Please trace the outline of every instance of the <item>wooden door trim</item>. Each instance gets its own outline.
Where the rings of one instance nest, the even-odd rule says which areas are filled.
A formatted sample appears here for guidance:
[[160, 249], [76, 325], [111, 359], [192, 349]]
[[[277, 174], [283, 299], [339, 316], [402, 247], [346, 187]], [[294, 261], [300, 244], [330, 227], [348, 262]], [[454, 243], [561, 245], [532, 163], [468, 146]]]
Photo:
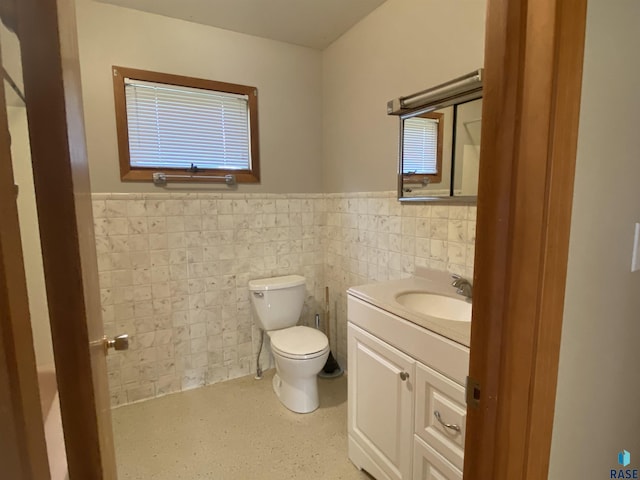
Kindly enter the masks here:
[[469, 409], [465, 457], [465, 479], [512, 479], [533, 480], [547, 477], [553, 421], [564, 298], [579, 114], [586, 13], [586, 0], [534, 0], [527, 1], [489, 0], [486, 31], [485, 86], [479, 195], [474, 292], [474, 318], [472, 326], [470, 376], [480, 381], [482, 388], [480, 409]]
[[34, 176], [34, 182], [43, 256], [43, 261], [69, 475], [73, 479], [116, 478], [105, 356], [101, 339], [103, 334], [87, 155], [85, 140], [74, 0], [20, 0], [17, 5], [17, 30], [21, 45], [24, 83]]
[[0, 101], [3, 111], [0, 115], [0, 220], [0, 453], [0, 464], [3, 476], [16, 480], [40, 478], [49, 478], [49, 471], [32, 335], [27, 291], [13, 173], [4, 86], [4, 82], [0, 81]]

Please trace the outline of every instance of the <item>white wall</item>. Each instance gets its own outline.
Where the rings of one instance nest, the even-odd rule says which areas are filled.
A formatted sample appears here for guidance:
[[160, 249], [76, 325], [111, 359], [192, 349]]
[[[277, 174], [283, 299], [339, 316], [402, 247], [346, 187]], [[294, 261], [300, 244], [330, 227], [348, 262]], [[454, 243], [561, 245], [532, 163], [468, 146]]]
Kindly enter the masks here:
[[12, 161], [14, 173], [14, 181], [19, 187], [19, 192], [17, 200], [22, 245], [32, 330], [37, 366], [53, 365], [53, 355], [42, 257], [30, 152], [26, 111], [25, 107], [8, 106], [7, 111], [11, 140]]
[[452, 2], [433, 0], [389, 0], [322, 52], [197, 24], [86, 0], [76, 0], [85, 113], [92, 188], [93, 192], [153, 192], [159, 190], [147, 183], [122, 183], [119, 178], [111, 72], [112, 64], [253, 85], [259, 88], [260, 135], [262, 181], [260, 185], [240, 185], [240, 192], [340, 192], [393, 190], [395, 186], [398, 136], [397, 118], [386, 116], [386, 102], [392, 98], [412, 93], [473, 70], [483, 65], [485, 0], [459, 0]]
[[640, 44], [640, 4], [635, 0], [590, 0], [588, 6], [587, 29], [580, 124], [566, 296], [549, 480], [610, 479], [610, 469], [617, 468], [617, 452], [625, 449], [631, 453], [631, 468], [640, 469], [640, 384], [638, 373], [640, 362], [640, 272], [630, 273], [634, 222], [640, 222], [640, 190], [637, 183], [640, 178], [640, 136], [638, 130], [640, 58], [637, 49]]
[[[76, 0], [86, 121], [105, 326], [108, 334], [125, 325], [135, 337], [131, 353], [108, 362], [113, 404], [125, 403], [246, 374], [253, 367], [245, 282], [249, 279], [288, 273], [303, 273], [309, 282], [309, 306], [321, 304], [325, 285], [330, 286], [336, 337], [334, 355], [346, 366], [346, 289], [354, 284], [410, 276], [418, 265], [472, 276], [475, 238], [475, 207], [459, 206], [400, 205], [394, 198], [399, 120], [386, 115], [386, 102], [391, 98], [421, 90], [483, 66], [485, 0], [389, 0], [321, 53], [303, 48], [86, 0]], [[189, 197], [170, 195], [121, 195], [127, 192], [159, 192], [150, 185], [119, 182], [111, 73], [112, 64], [255, 85], [260, 89], [260, 128], [263, 182], [259, 187], [241, 186], [241, 194]], [[199, 312], [185, 312], [183, 278], [170, 278], [174, 293], [167, 286], [167, 271], [181, 273], [173, 264], [184, 263], [205, 262], [217, 288], [226, 290], [222, 311], [217, 303], [209, 304], [205, 329]], [[157, 361], [136, 360], [141, 349], [158, 347]], [[158, 293], [157, 306], [171, 311], [149, 313], [149, 295]], [[237, 321], [219, 341], [219, 319]], [[261, 195], [265, 193], [302, 193], [294, 198]], [[190, 338], [183, 338], [193, 321], [199, 324]], [[320, 191], [341, 193], [315, 196]], [[193, 235], [203, 228], [208, 235]]]
[[386, 116], [386, 103], [393, 98], [419, 91], [483, 66], [484, 47], [485, 0], [440, 1], [436, 0], [388, 0], [384, 4], [355, 26], [323, 52], [323, 120], [324, 186], [326, 192], [344, 192], [394, 190], [396, 185], [398, 142], [398, 118]]
[[261, 185], [240, 185], [240, 192], [318, 192], [322, 190], [321, 133], [321, 52], [310, 49], [120, 7], [87, 0], [77, 0], [76, 4], [86, 130], [92, 187], [93, 192], [158, 192], [157, 188], [148, 183], [121, 183], [119, 175], [111, 69], [112, 65], [117, 65], [254, 86], [258, 87], [261, 167]]

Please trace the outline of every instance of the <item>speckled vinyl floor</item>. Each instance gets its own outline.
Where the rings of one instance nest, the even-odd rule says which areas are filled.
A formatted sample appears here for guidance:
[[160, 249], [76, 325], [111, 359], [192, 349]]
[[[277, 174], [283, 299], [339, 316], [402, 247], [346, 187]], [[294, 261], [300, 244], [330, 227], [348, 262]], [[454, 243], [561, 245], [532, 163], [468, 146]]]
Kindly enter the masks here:
[[271, 388], [271, 380], [275, 370], [270, 370], [260, 382], [247, 377], [119, 408], [113, 411], [113, 421], [119, 480], [136, 479], [172, 480], [185, 479], [237, 480], [299, 479], [304, 480], [371, 480], [369, 476], [355, 468], [347, 459], [347, 389], [346, 376], [336, 379], [319, 379], [320, 408], [311, 414], [301, 415], [291, 412], [280, 404]]

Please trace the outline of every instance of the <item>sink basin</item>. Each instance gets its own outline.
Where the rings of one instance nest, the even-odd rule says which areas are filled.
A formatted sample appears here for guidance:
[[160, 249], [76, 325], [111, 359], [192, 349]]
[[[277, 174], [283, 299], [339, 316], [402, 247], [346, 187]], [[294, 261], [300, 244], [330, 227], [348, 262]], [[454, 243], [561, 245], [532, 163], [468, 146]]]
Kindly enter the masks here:
[[464, 322], [470, 322], [472, 308], [471, 303], [464, 300], [426, 292], [405, 292], [396, 296], [396, 301], [408, 309], [415, 311], [422, 314], [449, 320]]

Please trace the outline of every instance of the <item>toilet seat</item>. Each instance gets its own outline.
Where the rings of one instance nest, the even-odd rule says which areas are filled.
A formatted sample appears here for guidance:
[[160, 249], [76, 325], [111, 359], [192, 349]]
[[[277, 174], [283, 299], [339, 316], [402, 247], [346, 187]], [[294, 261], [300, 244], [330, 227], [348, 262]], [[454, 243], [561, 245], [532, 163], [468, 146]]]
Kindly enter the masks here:
[[324, 349], [318, 352], [315, 352], [311, 354], [297, 355], [284, 352], [272, 347], [272, 352], [283, 357], [294, 360], [307, 360], [319, 357], [325, 354], [330, 350], [328, 346]]
[[273, 352], [287, 358], [297, 360], [303, 360], [315, 358], [323, 355], [329, 350], [329, 344], [326, 335], [320, 331], [309, 327], [301, 326], [297, 326], [280, 330], [269, 332], [270, 339]]

